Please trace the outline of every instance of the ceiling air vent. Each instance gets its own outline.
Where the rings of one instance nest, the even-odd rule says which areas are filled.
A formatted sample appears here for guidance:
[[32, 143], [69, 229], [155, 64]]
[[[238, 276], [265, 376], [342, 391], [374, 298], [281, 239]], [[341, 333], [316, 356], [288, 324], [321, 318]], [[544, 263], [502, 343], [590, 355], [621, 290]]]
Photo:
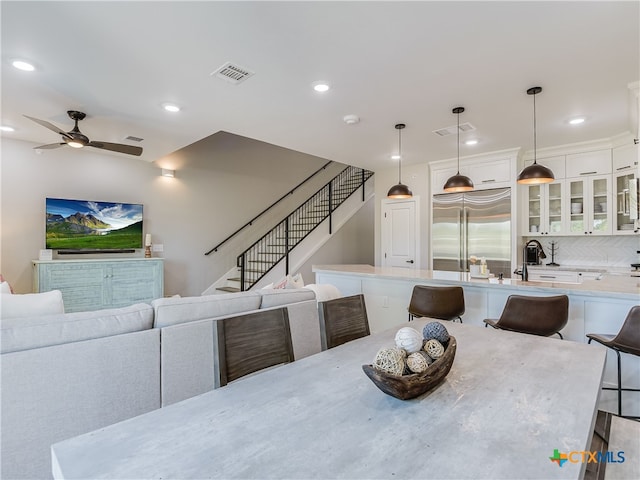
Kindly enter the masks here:
[[243, 67], [238, 66], [231, 63], [227, 62], [216, 70], [210, 74], [211, 75], [222, 79], [234, 84], [238, 84], [250, 77], [255, 73]]
[[[449, 127], [438, 129], [433, 131], [433, 133], [441, 137], [456, 134], [457, 132], [457, 127], [458, 126], [454, 125]], [[465, 132], [472, 131], [476, 129], [474, 126], [467, 122], [466, 122], [459, 125], [460, 132]]]

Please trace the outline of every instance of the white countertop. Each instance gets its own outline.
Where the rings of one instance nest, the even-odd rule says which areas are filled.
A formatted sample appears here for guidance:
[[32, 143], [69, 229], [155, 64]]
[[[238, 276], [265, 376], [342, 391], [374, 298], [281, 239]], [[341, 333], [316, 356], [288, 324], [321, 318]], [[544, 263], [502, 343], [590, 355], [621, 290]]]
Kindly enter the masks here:
[[537, 291], [555, 294], [566, 294], [628, 299], [640, 302], [640, 278], [627, 275], [604, 274], [601, 280], [585, 280], [581, 283], [543, 282], [524, 281], [516, 279], [504, 279], [501, 284], [497, 278], [481, 279], [471, 278], [469, 273], [457, 272], [410, 269], [394, 267], [376, 267], [364, 264], [350, 264], [345, 265], [314, 265], [312, 269], [315, 273], [322, 273], [342, 275], [352, 275], [386, 279], [431, 281], [442, 284], [458, 284], [491, 288], [503, 288], [507, 286], [530, 291]]

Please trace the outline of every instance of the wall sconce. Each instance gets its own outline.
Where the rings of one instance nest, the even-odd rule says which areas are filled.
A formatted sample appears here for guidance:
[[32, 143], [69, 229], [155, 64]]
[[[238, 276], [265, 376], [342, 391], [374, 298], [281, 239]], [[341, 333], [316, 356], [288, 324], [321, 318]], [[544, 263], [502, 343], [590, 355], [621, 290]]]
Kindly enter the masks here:
[[161, 174], [163, 177], [174, 178], [175, 176], [175, 170], [162, 168], [161, 170]]

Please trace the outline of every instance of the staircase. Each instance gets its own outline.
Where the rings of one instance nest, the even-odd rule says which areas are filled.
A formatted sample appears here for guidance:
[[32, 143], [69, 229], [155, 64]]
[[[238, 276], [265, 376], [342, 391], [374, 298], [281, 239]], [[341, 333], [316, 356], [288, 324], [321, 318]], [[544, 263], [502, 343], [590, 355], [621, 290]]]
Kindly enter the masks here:
[[284, 263], [284, 274], [290, 273], [291, 255], [292, 250], [296, 247], [324, 222], [328, 221], [329, 234], [333, 233], [334, 227], [333, 223], [335, 210], [361, 188], [362, 192], [362, 201], [365, 201], [364, 183], [373, 175], [372, 171], [350, 166], [342, 171], [278, 224], [237, 257], [237, 268], [227, 281], [238, 286], [229, 285], [216, 287], [216, 291], [233, 292], [248, 290], [262, 279], [278, 265]]

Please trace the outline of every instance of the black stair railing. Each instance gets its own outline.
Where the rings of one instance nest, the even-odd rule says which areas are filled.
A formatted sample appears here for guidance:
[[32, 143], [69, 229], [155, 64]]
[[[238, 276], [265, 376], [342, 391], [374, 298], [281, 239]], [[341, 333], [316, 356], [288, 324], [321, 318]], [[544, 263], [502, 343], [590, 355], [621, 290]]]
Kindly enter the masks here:
[[259, 218], [270, 210], [276, 205], [286, 198], [291, 195], [303, 185], [319, 173], [327, 168], [333, 161], [329, 161], [292, 189], [258, 214], [215, 246], [205, 253], [206, 256], [218, 251], [219, 248], [230, 240], [246, 228], [250, 226]]
[[350, 166], [341, 172], [283, 220], [238, 256], [237, 265], [240, 269], [240, 278], [241, 290], [247, 290], [284, 259], [285, 263], [285, 273], [289, 274], [289, 253], [328, 217], [329, 234], [333, 233], [332, 212], [362, 186], [362, 200], [365, 200], [364, 183], [373, 175], [372, 171]]

